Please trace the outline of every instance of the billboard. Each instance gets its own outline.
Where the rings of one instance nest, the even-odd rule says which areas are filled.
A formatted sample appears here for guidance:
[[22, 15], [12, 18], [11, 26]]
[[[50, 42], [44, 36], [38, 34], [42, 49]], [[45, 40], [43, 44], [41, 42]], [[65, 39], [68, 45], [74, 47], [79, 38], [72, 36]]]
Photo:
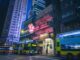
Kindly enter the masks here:
[[80, 50], [80, 31], [75, 31], [77, 32], [72, 32], [60, 35], [59, 34], [60, 39], [61, 49], [66, 50]]
[[30, 33], [33, 33], [35, 28], [33, 24], [31, 22], [28, 26], [28, 29]]

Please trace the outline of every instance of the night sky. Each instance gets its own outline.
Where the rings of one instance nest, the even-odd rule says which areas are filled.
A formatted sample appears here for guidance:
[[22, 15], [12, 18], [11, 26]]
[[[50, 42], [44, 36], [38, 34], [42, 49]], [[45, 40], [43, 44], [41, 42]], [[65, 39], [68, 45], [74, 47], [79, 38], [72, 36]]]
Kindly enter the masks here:
[[1, 34], [3, 27], [6, 15], [8, 7], [9, 1], [11, 0], [0, 0], [0, 37], [1, 35]]

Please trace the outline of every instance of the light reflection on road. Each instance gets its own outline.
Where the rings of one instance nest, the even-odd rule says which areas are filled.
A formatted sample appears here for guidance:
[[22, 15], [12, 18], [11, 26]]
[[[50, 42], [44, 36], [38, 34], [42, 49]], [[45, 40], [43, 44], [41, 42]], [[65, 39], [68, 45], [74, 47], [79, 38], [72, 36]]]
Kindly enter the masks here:
[[58, 59], [52, 58], [45, 56], [33, 56], [21, 55], [2, 55], [4, 56], [0, 56], [0, 60], [60, 60]]

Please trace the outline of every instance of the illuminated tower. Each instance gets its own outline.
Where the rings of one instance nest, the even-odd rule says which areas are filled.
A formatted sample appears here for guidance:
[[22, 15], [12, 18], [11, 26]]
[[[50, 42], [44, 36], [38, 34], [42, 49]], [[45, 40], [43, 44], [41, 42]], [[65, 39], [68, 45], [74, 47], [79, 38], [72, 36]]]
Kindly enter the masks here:
[[10, 45], [14, 42], [19, 42], [20, 34], [21, 27], [22, 23], [26, 18], [26, 5], [27, 7], [26, 3], [27, 5], [27, 0], [10, 0], [10, 4], [9, 5], [7, 14], [6, 19], [4, 26], [3, 33], [2, 32], [2, 37], [3, 37], [5, 38], [1, 38], [7, 42], [5, 43]]

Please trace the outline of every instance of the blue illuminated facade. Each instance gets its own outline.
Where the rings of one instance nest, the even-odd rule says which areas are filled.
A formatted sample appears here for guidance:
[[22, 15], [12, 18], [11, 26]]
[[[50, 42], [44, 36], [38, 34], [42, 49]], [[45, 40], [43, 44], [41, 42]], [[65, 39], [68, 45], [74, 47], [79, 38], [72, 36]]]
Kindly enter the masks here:
[[[5, 23], [4, 26], [4, 27], [2, 35], [4, 38], [4, 34], [6, 37], [5, 38], [6, 44], [10, 45], [14, 43], [12, 42], [19, 42], [20, 37], [20, 33], [21, 27], [23, 21], [26, 20], [26, 8], [27, 0], [10, 0], [10, 4], [8, 10]], [[13, 2], [14, 2], [14, 3], [13, 4]], [[12, 9], [12, 7], [13, 7], [13, 8]], [[8, 29], [8, 30], [7, 31], [7, 29]], [[5, 34], [5, 33], [6, 33], [7, 34]]]
[[25, 7], [27, 7], [26, 11], [27, 11], [26, 15], [26, 19], [30, 18], [30, 14], [32, 6], [32, 0], [27, 0], [27, 6]]
[[64, 33], [59, 35], [58, 37], [60, 41], [61, 47], [61, 49], [68, 50], [80, 50], [80, 30], [76, 31], [72, 31]]

